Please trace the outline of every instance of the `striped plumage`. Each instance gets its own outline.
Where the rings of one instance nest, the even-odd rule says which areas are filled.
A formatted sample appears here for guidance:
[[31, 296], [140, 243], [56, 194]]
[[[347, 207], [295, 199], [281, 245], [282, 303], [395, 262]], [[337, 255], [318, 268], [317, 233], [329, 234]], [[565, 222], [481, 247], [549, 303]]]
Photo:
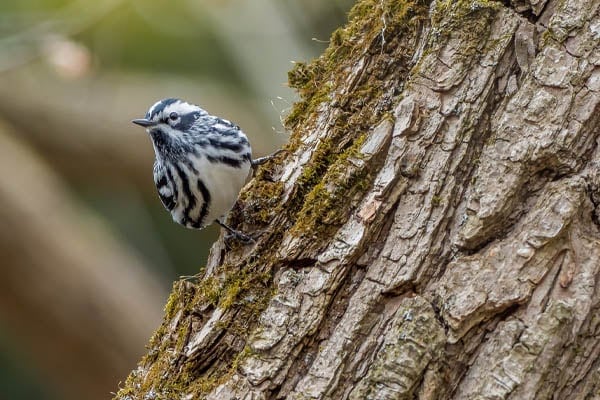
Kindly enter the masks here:
[[216, 221], [222, 223], [219, 219], [225, 215], [233, 206], [240, 190], [248, 177], [252, 162], [250, 145], [246, 136], [239, 127], [228, 121], [209, 114], [201, 108], [178, 99], [164, 99], [154, 104], [148, 111], [144, 119], [134, 120], [133, 122], [146, 128], [152, 140], [156, 157], [153, 174], [160, 199], [175, 221], [189, 228], [200, 229]]

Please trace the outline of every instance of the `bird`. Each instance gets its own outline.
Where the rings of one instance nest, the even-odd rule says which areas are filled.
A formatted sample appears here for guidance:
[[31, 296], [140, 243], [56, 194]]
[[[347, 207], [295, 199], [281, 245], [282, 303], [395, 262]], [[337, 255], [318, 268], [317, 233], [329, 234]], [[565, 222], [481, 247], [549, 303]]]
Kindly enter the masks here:
[[215, 222], [225, 229], [229, 235], [244, 243], [254, 242], [251, 237], [228, 226], [224, 221], [225, 216], [233, 207], [241, 190], [250, 174], [250, 170], [266, 162], [278, 153], [252, 160], [252, 149], [247, 137], [240, 127], [225, 119], [212, 115], [197, 105], [175, 98], [167, 98], [156, 102], [148, 110], [144, 118], [131, 120], [133, 123], [145, 128], [152, 142], [155, 154], [153, 177], [162, 204], [170, 213], [175, 222], [192, 229], [202, 229]]

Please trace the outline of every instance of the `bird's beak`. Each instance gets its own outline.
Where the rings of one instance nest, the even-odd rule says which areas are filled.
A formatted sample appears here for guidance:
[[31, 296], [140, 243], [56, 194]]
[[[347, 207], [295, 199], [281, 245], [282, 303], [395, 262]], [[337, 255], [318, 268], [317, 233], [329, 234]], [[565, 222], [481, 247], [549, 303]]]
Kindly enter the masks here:
[[150, 120], [146, 119], [135, 119], [131, 121], [133, 123], [139, 125], [143, 127], [149, 127], [155, 125], [156, 125], [156, 123]]

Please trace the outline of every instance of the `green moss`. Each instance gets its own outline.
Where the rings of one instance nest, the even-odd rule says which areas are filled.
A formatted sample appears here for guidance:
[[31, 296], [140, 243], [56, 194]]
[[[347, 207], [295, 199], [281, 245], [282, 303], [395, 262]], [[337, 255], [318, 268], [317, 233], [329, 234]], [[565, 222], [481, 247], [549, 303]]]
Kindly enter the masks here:
[[431, 202], [433, 207], [436, 207], [440, 205], [442, 200], [442, 198], [441, 197], [436, 195], [437, 196], [433, 196]]
[[[316, 120], [312, 115], [324, 101], [329, 101], [335, 115], [331, 120], [334, 126], [329, 135], [319, 146], [300, 177], [295, 200], [298, 205], [299, 219], [317, 210], [319, 215], [324, 215], [326, 211], [318, 211], [318, 205], [329, 205], [330, 195], [323, 193], [324, 183], [320, 184], [325, 174], [349, 144], [387, 115], [391, 115], [382, 101], [401, 85], [401, 79], [409, 70], [409, 62], [414, 50], [408, 39], [401, 43], [408, 47], [401, 47], [398, 38], [415, 35], [422, 20], [427, 13], [428, 1], [360, 1], [350, 12], [350, 24], [332, 33], [330, 46], [323, 55], [309, 64], [299, 63], [290, 75], [290, 85], [298, 89], [302, 100], [295, 105], [286, 120], [286, 126], [294, 129], [288, 149], [295, 150], [302, 144], [301, 136], [313, 129], [310, 121]], [[355, 88], [348, 92], [336, 92], [335, 88], [345, 85], [348, 71], [356, 60], [356, 55], [366, 52], [377, 55], [367, 74], [362, 75]], [[386, 53], [392, 48], [399, 53], [391, 57]], [[315, 200], [316, 208], [305, 204]], [[346, 187], [347, 183], [336, 186]]]
[[[382, 119], [390, 116], [389, 103], [384, 100], [400, 86], [402, 78], [408, 73], [414, 49], [409, 38], [417, 33], [422, 20], [427, 15], [428, 1], [395, 1], [365, 0], [357, 3], [350, 13], [350, 21], [348, 25], [335, 31], [332, 35], [329, 47], [322, 56], [308, 64], [298, 62], [289, 75], [291, 87], [297, 88], [302, 100], [295, 105], [286, 119], [286, 126], [293, 130], [288, 150], [295, 151], [303, 144], [302, 136], [313, 130], [316, 119], [313, 115], [323, 102], [329, 102], [331, 115], [328, 135], [322, 139], [297, 181], [296, 189], [286, 207], [290, 214], [288, 219], [294, 221], [296, 232], [304, 231], [325, 220], [334, 220], [333, 205], [343, 190], [349, 188], [366, 189], [364, 176], [357, 175], [344, 178], [345, 182], [334, 182], [343, 176], [334, 172], [345, 164], [346, 149], [373, 126]], [[335, 89], [346, 86], [349, 71], [360, 55], [370, 53], [371, 63], [368, 73], [362, 75], [352, 90], [346, 92]], [[338, 187], [338, 191], [332, 191], [326, 187]], [[399, 54], [387, 55], [392, 50]], [[408, 40], [399, 41], [400, 37]]]
[[235, 220], [243, 221], [245, 225], [254, 227], [269, 224], [280, 211], [281, 204], [280, 200], [283, 193], [283, 183], [279, 181], [275, 182], [266, 180], [257, 180], [252, 191], [246, 191], [241, 194], [239, 199], [240, 207], [232, 217]]
[[312, 189], [307, 195], [304, 200], [303, 206], [296, 219], [296, 223], [292, 228], [290, 232], [295, 235], [300, 235], [306, 233], [317, 234], [326, 229], [335, 228], [342, 222], [344, 216], [350, 213], [351, 207], [339, 207], [340, 201], [347, 202], [357, 192], [361, 192], [367, 189], [370, 183], [369, 179], [365, 179], [369, 172], [364, 168], [358, 168], [350, 161], [362, 158], [360, 150], [366, 139], [367, 135], [363, 134], [347, 149], [340, 155], [336, 157], [335, 162], [331, 165], [323, 178]]
[[194, 302], [200, 301], [203, 302], [207, 302], [213, 305], [217, 305], [221, 295], [221, 288], [217, 278], [213, 276], [209, 276], [204, 278], [197, 286], [197, 296], [200, 296], [200, 299], [194, 299]]
[[461, 58], [466, 59], [471, 58], [472, 55], [482, 51], [483, 46], [490, 45], [486, 40], [481, 40], [487, 37], [491, 25], [491, 21], [495, 14], [504, 7], [501, 2], [485, 0], [437, 0], [431, 16], [432, 28], [436, 34], [431, 36], [434, 42], [429, 43], [430, 51], [437, 52], [440, 43], [446, 42], [446, 40], [440, 40], [441, 36], [461, 36]]
[[329, 101], [334, 99], [333, 89], [337, 87], [336, 81], [347, 76], [338, 74], [349, 66], [346, 62], [355, 60], [353, 55], [362, 53], [365, 49], [365, 44], [377, 47], [378, 44], [383, 55], [386, 46], [402, 31], [409, 30], [415, 30], [418, 26], [418, 22], [426, 13], [429, 1], [389, 0], [364, 0], [358, 2], [351, 10], [349, 14], [350, 22], [344, 27], [333, 32], [330, 39], [330, 45], [323, 55], [310, 63], [297, 63], [288, 76], [290, 86], [297, 89], [301, 97], [302, 101], [295, 104], [285, 120], [285, 126], [292, 130], [301, 122], [309, 119], [311, 111], [316, 110], [317, 106], [325, 101]]
[[[290, 85], [298, 90], [301, 99], [286, 118], [286, 126], [292, 130], [288, 151], [312, 151], [311, 158], [303, 168], [292, 192], [283, 196], [284, 186], [277, 178], [277, 166], [285, 164], [283, 155], [261, 167], [231, 216], [232, 225], [252, 233], [259, 226], [269, 225], [249, 256], [237, 257], [235, 249], [227, 253], [225, 260], [213, 273], [196, 284], [181, 281], [175, 284], [165, 310], [165, 320], [150, 342], [148, 355], [140, 362], [141, 373], [133, 372], [118, 396], [129, 394], [142, 398], [152, 389], [157, 398], [178, 398], [187, 393], [193, 393], [194, 398], [200, 398], [228, 379], [250, 353], [245, 341], [273, 295], [273, 275], [279, 264], [277, 253], [281, 240], [292, 227], [299, 235], [310, 230], [335, 229], [347, 219], [352, 206], [371, 183], [372, 175], [368, 165], [362, 162], [353, 163], [361, 158], [360, 149], [373, 126], [383, 119], [391, 117], [392, 98], [412, 68], [415, 38], [428, 11], [429, 1], [389, 0], [362, 0], [352, 9], [350, 23], [332, 34], [330, 46], [321, 57], [307, 64], [298, 63], [289, 75]], [[225, 311], [221, 319], [218, 352], [219, 362], [198, 369], [198, 360], [186, 359], [184, 350], [191, 332], [204, 324], [215, 306]], [[347, 84], [349, 71], [353, 69], [357, 60], [368, 54], [369, 69], [357, 75], [351, 87]], [[319, 122], [320, 141], [316, 148], [303, 149], [306, 136], [312, 134]], [[349, 205], [339, 211], [341, 200]], [[324, 103], [328, 103], [326, 114], [322, 114]], [[235, 265], [227, 264], [229, 259], [236, 260]]]
[[475, 19], [473, 14], [483, 10], [490, 10], [488, 9], [498, 10], [503, 7], [502, 3], [498, 1], [484, 0], [437, 0], [435, 4], [434, 12], [432, 15], [432, 25], [440, 25], [442, 20], [452, 24], [459, 24], [463, 22], [469, 17], [469, 19]]
[[170, 295], [164, 308], [165, 315], [165, 319], [169, 320], [173, 318], [177, 310], [177, 300], [178, 298], [177, 293], [174, 289]]
[[314, 74], [312, 72], [308, 67], [306, 63], [300, 62], [295, 62], [293, 69], [288, 72], [288, 83], [290, 87], [297, 89], [301, 89], [310, 82], [314, 78]]
[[222, 298], [220, 300], [220, 306], [225, 309], [229, 309], [235, 302], [238, 298], [238, 296], [242, 291], [245, 286], [243, 279], [238, 279], [237, 277], [230, 282], [229, 282], [225, 290], [224, 290]]
[[[195, 362], [184, 362], [184, 355], [193, 326], [190, 322], [198, 306], [205, 306], [207, 302], [226, 310], [235, 304], [238, 308], [238, 316], [221, 327], [228, 332], [233, 332], [239, 337], [247, 333], [250, 324], [266, 306], [272, 294], [270, 272], [252, 273], [251, 269], [256, 266], [247, 265], [243, 270], [221, 269], [220, 279], [213, 276], [204, 278], [197, 285], [186, 281], [176, 282], [166, 306], [165, 320], [150, 342], [151, 351], [144, 357], [140, 364], [146, 371], [142, 377], [135, 372], [130, 375], [117, 396], [122, 398], [127, 395], [154, 393], [157, 399], [177, 398], [186, 393], [195, 393], [201, 397], [230, 378], [243, 360], [251, 354], [249, 346], [242, 347], [239, 351], [232, 348], [220, 355], [219, 367], [202, 374], [195, 370]], [[171, 330], [172, 318], [181, 312], [181, 316], [175, 330]], [[170, 371], [168, 380], [164, 379], [165, 371]]]
[[[329, 138], [320, 142], [313, 154], [311, 158], [311, 162], [304, 168], [296, 184], [296, 192], [293, 197], [299, 201], [303, 201], [306, 195], [319, 181], [335, 158], [334, 149], [332, 140]], [[300, 204], [293, 204], [292, 206], [296, 208]]]

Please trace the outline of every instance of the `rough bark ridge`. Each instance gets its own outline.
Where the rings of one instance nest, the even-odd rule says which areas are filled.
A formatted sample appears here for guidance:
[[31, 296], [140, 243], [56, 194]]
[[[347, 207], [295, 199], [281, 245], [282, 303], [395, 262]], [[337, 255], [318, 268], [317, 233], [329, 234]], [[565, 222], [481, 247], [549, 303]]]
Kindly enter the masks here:
[[599, 235], [597, 205], [600, 201], [600, 151], [597, 147], [600, 76], [600, 21], [598, 0], [476, 1], [362, 0], [353, 8], [348, 26], [333, 33], [329, 49], [310, 65], [300, 64], [290, 73], [290, 82], [303, 97], [286, 120], [292, 132], [289, 154], [264, 167], [243, 193], [231, 220], [244, 230], [262, 232], [255, 246], [224, 251], [222, 242], [216, 243], [199, 283], [177, 282], [166, 310], [165, 321], [149, 344], [149, 352], [118, 393], [118, 399], [232, 399], [341, 399], [542, 398], [581, 399], [600, 396]]

